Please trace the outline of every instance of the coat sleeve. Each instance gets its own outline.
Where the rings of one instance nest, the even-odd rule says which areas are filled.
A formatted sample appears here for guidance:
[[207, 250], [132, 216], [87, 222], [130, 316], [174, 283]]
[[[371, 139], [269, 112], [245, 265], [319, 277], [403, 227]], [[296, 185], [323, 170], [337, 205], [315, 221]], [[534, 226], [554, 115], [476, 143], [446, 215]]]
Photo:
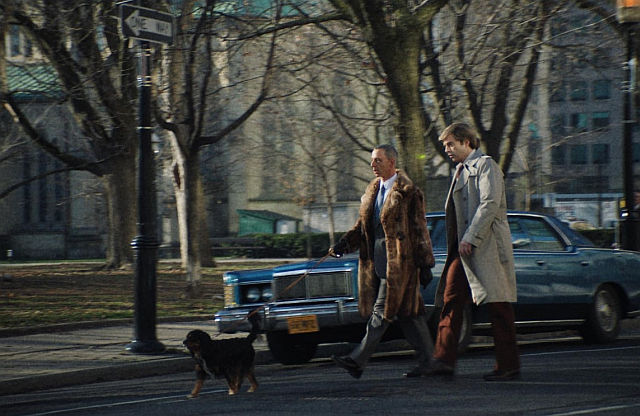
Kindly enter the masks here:
[[346, 244], [346, 248], [345, 253], [350, 253], [360, 249], [360, 245], [362, 238], [362, 220], [363, 219], [359, 218], [354, 226], [348, 231], [344, 234], [340, 240]]
[[413, 238], [414, 256], [415, 262], [418, 269], [425, 267], [432, 268], [435, 264], [435, 259], [433, 253], [432, 246], [426, 220], [424, 198], [421, 191], [417, 189], [411, 203], [411, 211], [410, 216], [412, 223], [409, 228], [413, 230], [412, 237]]
[[484, 163], [479, 163], [477, 176], [479, 204], [463, 237], [462, 240], [471, 244], [476, 247], [480, 246], [487, 236], [491, 231], [491, 226], [499, 212], [501, 199], [504, 192], [504, 183], [502, 171], [494, 160], [490, 158], [486, 158]]

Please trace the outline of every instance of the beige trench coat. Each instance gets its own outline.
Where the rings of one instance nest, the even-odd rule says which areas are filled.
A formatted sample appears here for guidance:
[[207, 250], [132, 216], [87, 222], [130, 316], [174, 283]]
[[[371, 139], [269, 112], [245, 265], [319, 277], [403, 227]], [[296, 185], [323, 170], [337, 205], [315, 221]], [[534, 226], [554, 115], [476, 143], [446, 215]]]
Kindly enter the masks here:
[[[503, 174], [496, 162], [489, 156], [476, 149], [466, 159], [459, 179], [453, 183], [449, 191], [445, 206], [447, 227], [447, 260], [437, 289], [435, 302], [436, 306], [442, 306], [447, 271], [452, 259], [450, 254], [457, 251], [457, 241], [464, 241], [474, 245], [471, 256], [460, 256], [471, 289], [473, 302], [478, 305], [493, 302], [516, 302], [517, 296], [513, 253], [510, 230], [508, 222]], [[451, 222], [455, 215], [457, 229]]]

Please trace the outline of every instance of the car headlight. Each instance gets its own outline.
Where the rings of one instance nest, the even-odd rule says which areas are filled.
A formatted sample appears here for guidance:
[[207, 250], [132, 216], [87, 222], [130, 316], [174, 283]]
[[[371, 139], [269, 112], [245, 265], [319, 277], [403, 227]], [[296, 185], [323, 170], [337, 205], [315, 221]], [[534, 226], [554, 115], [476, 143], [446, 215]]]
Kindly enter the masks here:
[[264, 288], [263, 287], [261, 299], [266, 302], [270, 301], [272, 298], [273, 294], [272, 290], [270, 286], [268, 286]]
[[253, 303], [259, 301], [261, 298], [262, 294], [259, 288], [257, 287], [251, 287], [247, 289], [245, 293], [245, 297], [248, 302]]

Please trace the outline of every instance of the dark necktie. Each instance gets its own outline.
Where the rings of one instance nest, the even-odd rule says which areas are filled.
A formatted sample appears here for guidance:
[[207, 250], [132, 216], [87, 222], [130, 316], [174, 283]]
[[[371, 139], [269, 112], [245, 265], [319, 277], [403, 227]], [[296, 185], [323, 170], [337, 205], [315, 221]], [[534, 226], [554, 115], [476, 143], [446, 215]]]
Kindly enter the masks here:
[[379, 217], [380, 215], [381, 210], [384, 203], [385, 187], [381, 183], [381, 188], [379, 192], [377, 197], [375, 209], [375, 213], [376, 217]]

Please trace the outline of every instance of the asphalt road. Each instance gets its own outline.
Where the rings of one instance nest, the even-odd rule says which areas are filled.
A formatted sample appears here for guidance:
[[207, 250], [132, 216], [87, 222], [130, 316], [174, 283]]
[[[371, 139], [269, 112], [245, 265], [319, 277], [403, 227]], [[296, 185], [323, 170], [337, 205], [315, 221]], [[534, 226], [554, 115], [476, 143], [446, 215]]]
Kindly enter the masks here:
[[237, 396], [228, 396], [224, 380], [208, 380], [199, 398], [188, 400], [186, 396], [193, 384], [194, 376], [190, 373], [115, 382], [108, 382], [2, 397], [0, 412], [3, 416], [24, 415], [153, 415], [306, 415], [417, 415], [640, 415], [640, 335], [630, 335], [610, 345], [585, 345], [579, 342], [544, 342], [521, 347], [523, 376], [520, 380], [500, 383], [489, 383], [482, 380], [482, 374], [491, 369], [493, 358], [492, 350], [478, 350], [467, 353], [459, 361], [456, 376], [452, 379], [404, 379], [401, 374], [413, 365], [412, 358], [405, 353], [391, 353], [376, 355], [360, 380], [356, 380], [326, 359], [319, 359], [303, 366], [262, 365], [257, 368], [257, 376], [260, 386], [255, 394], [246, 392], [247, 386]]

